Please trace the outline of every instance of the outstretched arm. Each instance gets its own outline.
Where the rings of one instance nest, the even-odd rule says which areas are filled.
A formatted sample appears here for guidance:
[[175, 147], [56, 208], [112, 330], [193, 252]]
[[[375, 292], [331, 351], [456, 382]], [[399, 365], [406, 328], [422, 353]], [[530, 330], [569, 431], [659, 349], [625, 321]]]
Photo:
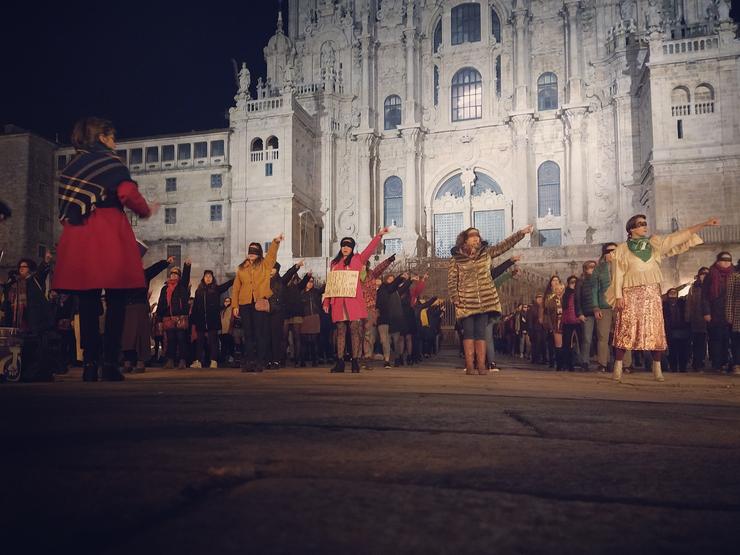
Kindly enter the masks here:
[[488, 252], [492, 258], [499, 256], [512, 248], [528, 234], [532, 232], [533, 227], [532, 225], [528, 225], [510, 236], [499, 243], [488, 248]]
[[381, 276], [386, 269], [395, 261], [395, 253], [389, 257], [375, 266], [371, 271], [370, 275], [370, 279], [376, 279]]
[[225, 293], [232, 286], [234, 282], [234, 278], [218, 286], [218, 293], [221, 294]]
[[378, 232], [368, 245], [360, 254], [361, 265], [364, 265], [369, 259], [375, 251], [379, 245], [383, 235], [389, 232], [387, 227], [378, 231]]

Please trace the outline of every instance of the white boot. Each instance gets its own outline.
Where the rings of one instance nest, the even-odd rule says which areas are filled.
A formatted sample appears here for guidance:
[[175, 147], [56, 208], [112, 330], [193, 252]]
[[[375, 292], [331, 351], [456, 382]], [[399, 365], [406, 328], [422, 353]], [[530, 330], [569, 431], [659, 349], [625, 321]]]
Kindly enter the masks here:
[[659, 382], [664, 382], [665, 380], [663, 376], [661, 366], [661, 362], [659, 361], [653, 361], [652, 364], [652, 370], [655, 380]]
[[213, 360], [210, 363], [210, 368], [213, 369], [218, 368], [218, 364], [217, 361]]
[[622, 379], [623, 365], [623, 361], [621, 361], [615, 360], [613, 370], [613, 378], [616, 382], [620, 382], [621, 384]]

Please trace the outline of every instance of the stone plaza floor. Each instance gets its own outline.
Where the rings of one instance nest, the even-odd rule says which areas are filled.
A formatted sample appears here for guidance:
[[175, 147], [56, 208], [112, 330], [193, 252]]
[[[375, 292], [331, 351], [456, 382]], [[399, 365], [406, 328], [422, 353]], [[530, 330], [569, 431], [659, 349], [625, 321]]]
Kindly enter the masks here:
[[152, 370], [119, 383], [81, 383], [79, 369], [49, 384], [0, 384], [0, 506], [3, 553], [237, 554], [288, 553], [688, 553], [740, 553], [740, 377], [714, 374], [666, 374], [666, 383], [655, 383], [647, 372], [633, 373], [618, 385], [605, 374], [557, 372], [501, 359], [502, 372], [485, 376], [464, 376], [457, 357], [448, 354], [411, 368], [375, 369], [358, 374], [329, 375], [327, 368], [289, 369], [246, 375], [236, 370]]

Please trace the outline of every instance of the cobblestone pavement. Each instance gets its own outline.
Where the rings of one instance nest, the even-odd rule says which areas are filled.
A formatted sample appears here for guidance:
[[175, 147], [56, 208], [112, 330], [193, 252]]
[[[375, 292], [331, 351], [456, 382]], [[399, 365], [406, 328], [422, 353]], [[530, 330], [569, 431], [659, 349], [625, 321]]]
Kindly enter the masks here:
[[705, 374], [668, 374], [666, 383], [655, 383], [647, 373], [630, 374], [621, 385], [598, 373], [559, 373], [504, 360], [502, 373], [465, 377], [455, 356], [445, 356], [416, 367], [331, 376], [325, 367], [245, 374], [232, 369], [171, 371], [154, 369], [120, 383], [81, 383], [79, 370], [51, 384], [0, 385], [0, 456], [3, 553], [215, 553], [738, 553], [740, 535], [740, 377]]

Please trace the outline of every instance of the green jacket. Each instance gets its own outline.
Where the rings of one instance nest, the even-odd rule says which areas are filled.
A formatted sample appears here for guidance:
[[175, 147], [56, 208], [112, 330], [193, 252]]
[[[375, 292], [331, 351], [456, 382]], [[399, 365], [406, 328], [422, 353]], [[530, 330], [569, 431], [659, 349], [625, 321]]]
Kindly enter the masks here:
[[595, 308], [597, 307], [602, 310], [612, 308], [606, 300], [606, 291], [610, 285], [611, 279], [610, 264], [602, 259], [597, 265], [594, 271], [593, 276], [594, 282], [591, 288], [591, 306]]

